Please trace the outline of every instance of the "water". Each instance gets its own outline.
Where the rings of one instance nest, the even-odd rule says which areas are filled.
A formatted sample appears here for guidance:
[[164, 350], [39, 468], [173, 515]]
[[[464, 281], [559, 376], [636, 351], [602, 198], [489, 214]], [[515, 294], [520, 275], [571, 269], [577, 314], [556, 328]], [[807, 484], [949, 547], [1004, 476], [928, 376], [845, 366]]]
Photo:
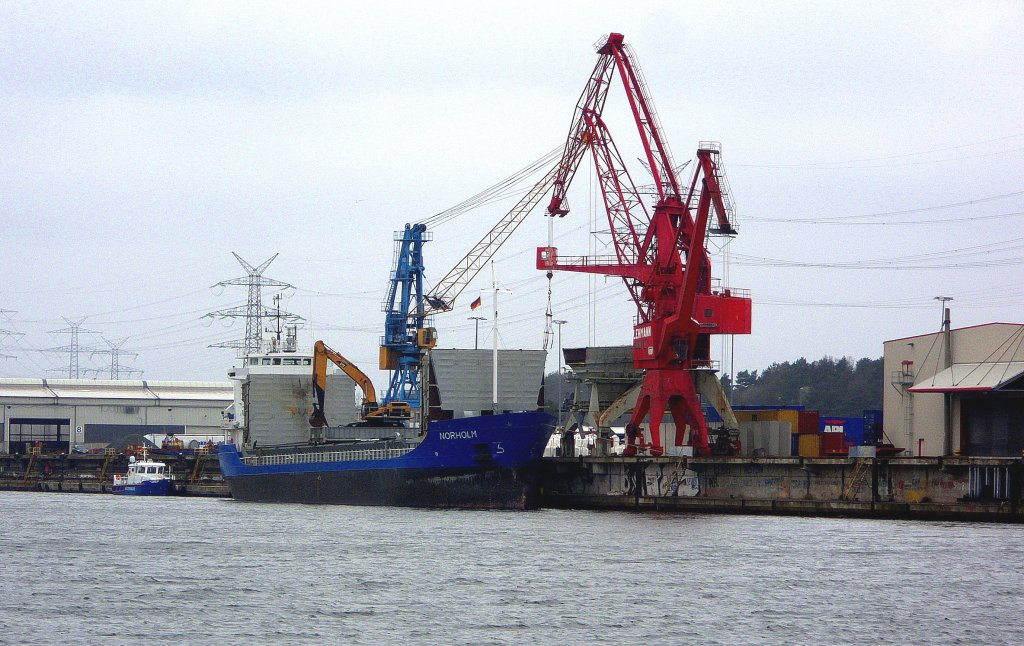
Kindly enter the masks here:
[[0, 644], [102, 643], [272, 644], [845, 644], [1020, 643], [1019, 619], [1024, 611], [1024, 531], [1012, 525], [702, 515], [607, 513], [577, 511], [486, 512], [243, 504], [228, 500], [0, 492]]

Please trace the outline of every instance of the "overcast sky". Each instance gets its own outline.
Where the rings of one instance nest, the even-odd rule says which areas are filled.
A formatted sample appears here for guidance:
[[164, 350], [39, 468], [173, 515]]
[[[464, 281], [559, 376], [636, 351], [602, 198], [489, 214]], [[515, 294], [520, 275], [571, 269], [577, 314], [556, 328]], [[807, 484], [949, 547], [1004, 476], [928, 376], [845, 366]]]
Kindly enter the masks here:
[[[70, 344], [66, 320], [82, 321], [81, 346], [98, 349], [124, 340], [120, 365], [138, 368], [145, 379], [224, 379], [235, 352], [206, 346], [243, 337], [245, 326], [203, 318], [204, 313], [245, 304], [246, 290], [210, 286], [245, 274], [230, 252], [257, 264], [279, 253], [264, 275], [296, 286], [284, 293], [284, 307], [308, 319], [300, 340], [323, 339], [384, 382], [375, 367], [395, 230], [448, 208], [526, 166], [563, 142], [580, 92], [597, 58], [592, 44], [609, 31], [622, 32], [637, 57], [677, 163], [691, 159], [700, 140], [719, 141], [737, 209], [739, 234], [715, 260], [715, 274], [754, 294], [754, 334], [735, 338], [735, 354], [714, 353], [738, 371], [804, 357], [880, 357], [884, 340], [938, 330], [941, 296], [950, 296], [954, 328], [993, 321], [1024, 322], [1024, 108], [1024, 3], [799, 2], [288, 3], [220, 2], [6, 2], [0, 3], [0, 210], [4, 242], [0, 265], [0, 330], [0, 377], [66, 377], [68, 353], [45, 351]], [[512, 293], [501, 297], [503, 347], [538, 348], [542, 340], [548, 281], [534, 267], [534, 248], [547, 242], [547, 221], [538, 208], [496, 257], [495, 274]], [[554, 317], [564, 319], [562, 346], [631, 343], [633, 310], [621, 282], [560, 273], [551, 283]], [[437, 227], [425, 252], [429, 276], [438, 280], [513, 204], [517, 195]], [[561, 253], [587, 254], [590, 230], [602, 228], [586, 165], [577, 176], [570, 215], [554, 223]], [[469, 302], [490, 285], [490, 271], [476, 278], [452, 312], [436, 319], [443, 347], [473, 347]], [[635, 128], [623, 113], [624, 95], [617, 85], [610, 92], [606, 119], [626, 160], [640, 155]], [[109, 369], [110, 355], [81, 353], [81, 368]]]

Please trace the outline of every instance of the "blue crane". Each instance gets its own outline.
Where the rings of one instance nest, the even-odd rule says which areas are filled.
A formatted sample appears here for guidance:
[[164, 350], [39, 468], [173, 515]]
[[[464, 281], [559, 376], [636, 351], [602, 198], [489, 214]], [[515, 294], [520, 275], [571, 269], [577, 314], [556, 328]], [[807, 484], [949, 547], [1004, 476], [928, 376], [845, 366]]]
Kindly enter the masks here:
[[406, 224], [404, 231], [395, 233], [396, 251], [388, 294], [384, 307], [386, 314], [384, 335], [381, 340], [380, 369], [391, 371], [391, 379], [381, 405], [386, 409], [391, 404], [407, 403], [412, 410], [422, 410], [421, 363], [424, 352], [435, 346], [437, 341], [436, 330], [428, 325], [429, 317], [434, 313], [452, 310], [456, 299], [551, 187], [559, 167], [555, 165], [512, 208], [435, 286], [429, 293], [424, 293], [423, 243], [431, 239], [426, 223]]
[[430, 239], [424, 224], [407, 224], [403, 232], [396, 233], [396, 256], [387, 299], [385, 305], [385, 332], [381, 340], [380, 369], [391, 371], [391, 379], [383, 401], [384, 405], [394, 402], [405, 402], [414, 410], [419, 409], [422, 401], [419, 367], [423, 350], [433, 347], [436, 342], [436, 335], [433, 328], [425, 326], [426, 313], [423, 286], [424, 270], [422, 244]]

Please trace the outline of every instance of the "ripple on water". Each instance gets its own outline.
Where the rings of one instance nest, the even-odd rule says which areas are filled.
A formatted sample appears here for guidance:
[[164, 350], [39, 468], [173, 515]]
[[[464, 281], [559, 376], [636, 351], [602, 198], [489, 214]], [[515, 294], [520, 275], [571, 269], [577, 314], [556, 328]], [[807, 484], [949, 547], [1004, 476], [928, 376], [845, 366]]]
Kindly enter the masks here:
[[1024, 609], [1020, 588], [1024, 533], [1009, 525], [832, 519], [546, 511], [525, 513], [457, 512], [379, 508], [256, 505], [188, 498], [141, 500], [111, 496], [0, 492], [0, 555], [0, 643], [32, 644], [100, 642], [108, 644], [343, 643], [531, 644], [600, 643], [800, 644], [807, 643], [1017, 643], [1016, 621]]

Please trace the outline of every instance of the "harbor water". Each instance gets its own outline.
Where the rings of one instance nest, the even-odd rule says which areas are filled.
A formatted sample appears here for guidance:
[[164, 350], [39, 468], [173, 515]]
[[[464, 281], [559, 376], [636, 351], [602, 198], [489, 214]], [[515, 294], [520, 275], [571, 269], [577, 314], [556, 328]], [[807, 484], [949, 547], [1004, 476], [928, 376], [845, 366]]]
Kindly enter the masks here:
[[249, 504], [223, 499], [126, 497], [48, 493], [0, 492], [0, 644], [102, 643], [107, 644], [596, 644], [980, 644], [1017, 643], [1024, 606], [1024, 535], [1016, 525], [746, 516], [568, 511], [490, 512]]

